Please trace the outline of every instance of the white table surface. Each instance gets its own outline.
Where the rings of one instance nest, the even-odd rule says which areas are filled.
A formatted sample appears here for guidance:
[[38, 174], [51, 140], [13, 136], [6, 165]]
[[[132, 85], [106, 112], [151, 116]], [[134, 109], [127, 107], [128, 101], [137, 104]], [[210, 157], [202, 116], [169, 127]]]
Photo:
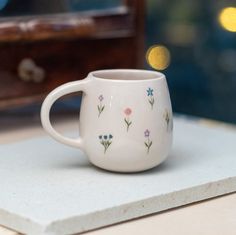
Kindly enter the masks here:
[[[176, 209], [149, 216], [131, 221], [90, 232], [87, 234], [141, 234], [148, 232], [150, 234], [154, 234], [158, 231], [159, 234], [220, 234], [235, 234], [236, 224], [236, 194], [232, 194], [226, 196]], [[12, 128], [6, 128], [0, 135], [0, 143], [12, 143], [17, 141], [20, 139], [27, 139], [32, 137], [46, 135], [36, 121], [36, 124], [28, 125], [23, 125], [17, 129], [8, 130]], [[68, 120], [58, 124], [61, 130], [68, 130], [76, 125], [74, 121]], [[211, 122], [202, 121], [198, 124], [203, 125], [208, 124], [212, 125], [212, 128], [218, 128], [218, 125]], [[3, 228], [2, 227], [1, 234], [13, 234], [15, 233]], [[0, 124], [4, 124], [3, 120]]]

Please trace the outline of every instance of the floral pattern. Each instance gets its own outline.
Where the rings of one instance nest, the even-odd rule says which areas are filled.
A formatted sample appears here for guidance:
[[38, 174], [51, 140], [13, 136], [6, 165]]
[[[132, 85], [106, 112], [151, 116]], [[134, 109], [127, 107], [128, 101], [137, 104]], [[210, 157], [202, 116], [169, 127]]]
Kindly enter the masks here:
[[[112, 143], [113, 141], [113, 135], [111, 134], [106, 134], [104, 135], [100, 135], [98, 136], [100, 143], [104, 148], [104, 154], [105, 154]], [[171, 132], [173, 129], [173, 121], [172, 114], [171, 110], [165, 109], [163, 115], [163, 119], [165, 120], [166, 128], [167, 132]], [[124, 120], [127, 133], [130, 129], [131, 124], [132, 126], [132, 118], [131, 118], [133, 111], [130, 107], [127, 107], [123, 110], [124, 114]], [[153, 144], [153, 142], [150, 137], [151, 132], [148, 128], [144, 131], [144, 135], [145, 139], [144, 143], [147, 153], [148, 155]], [[98, 98], [99, 104], [97, 105], [98, 113], [98, 117], [100, 117], [101, 113], [105, 110], [105, 106], [103, 103], [104, 98], [102, 94], [98, 96]], [[154, 90], [150, 87], [146, 90], [147, 94], [148, 100], [151, 106], [152, 110], [155, 102], [154, 95], [153, 96]]]
[[103, 95], [99, 95], [101, 96], [98, 96], [99, 104], [97, 105], [98, 113], [98, 117], [100, 117], [100, 116], [103, 111], [105, 107], [106, 106], [102, 104], [104, 103], [102, 103], [104, 99]]
[[104, 149], [104, 154], [105, 154], [107, 150], [112, 143], [113, 136], [110, 134], [108, 135], [99, 135], [99, 139], [101, 144], [103, 145]]
[[168, 131], [172, 131], [173, 129], [173, 121], [170, 113], [166, 108], [163, 116], [166, 122], [166, 130]]
[[154, 106], [155, 101], [153, 93], [154, 92], [152, 88], [149, 87], [146, 91], [147, 92], [148, 100], [149, 104], [150, 102], [151, 108], [152, 110], [153, 108], [153, 104]]
[[147, 149], [147, 155], [149, 153], [150, 149], [150, 148], [152, 145], [152, 141], [150, 139], [150, 130], [146, 129], [144, 132], [144, 136], [146, 139], [145, 143], [144, 141], [145, 146]]
[[126, 125], [126, 129], [128, 133], [129, 129], [129, 128], [132, 123], [131, 119], [130, 121], [130, 116], [132, 112], [133, 111], [129, 108], [126, 108], [124, 111], [125, 116], [124, 120]]

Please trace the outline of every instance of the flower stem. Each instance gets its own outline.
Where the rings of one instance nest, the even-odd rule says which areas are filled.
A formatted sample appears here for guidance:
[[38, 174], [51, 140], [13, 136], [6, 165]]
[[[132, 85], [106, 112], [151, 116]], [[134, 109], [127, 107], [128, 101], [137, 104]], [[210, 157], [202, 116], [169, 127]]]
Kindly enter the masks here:
[[153, 106], [155, 101], [153, 95], [149, 100], [149, 102], [151, 106], [152, 110], [153, 108]]
[[129, 129], [129, 128], [132, 123], [133, 122], [129, 121], [129, 118], [125, 118], [124, 120], [126, 124], [126, 129], [128, 133]]
[[130, 122], [128, 123], [127, 124], [127, 133], [131, 124], [131, 122]]

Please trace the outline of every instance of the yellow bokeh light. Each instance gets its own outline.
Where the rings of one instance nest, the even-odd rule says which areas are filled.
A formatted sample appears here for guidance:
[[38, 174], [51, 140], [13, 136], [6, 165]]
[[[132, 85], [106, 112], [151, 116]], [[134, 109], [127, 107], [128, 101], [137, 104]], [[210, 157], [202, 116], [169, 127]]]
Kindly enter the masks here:
[[146, 59], [149, 65], [153, 68], [157, 70], [162, 70], [166, 69], [169, 66], [170, 62], [170, 53], [168, 49], [164, 46], [160, 45], [155, 45], [151, 47], [150, 47], [147, 52], [146, 55]]
[[218, 19], [222, 27], [227, 30], [231, 32], [236, 32], [236, 8], [234, 7], [229, 7], [222, 9], [222, 10], [219, 14]]

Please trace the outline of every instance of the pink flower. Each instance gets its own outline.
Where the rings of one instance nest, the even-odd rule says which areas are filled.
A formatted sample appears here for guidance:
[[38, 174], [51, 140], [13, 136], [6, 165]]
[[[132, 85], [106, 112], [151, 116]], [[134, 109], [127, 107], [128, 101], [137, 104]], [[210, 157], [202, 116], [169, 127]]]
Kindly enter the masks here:
[[126, 108], [124, 111], [124, 112], [128, 117], [132, 112], [132, 110], [130, 108]]

